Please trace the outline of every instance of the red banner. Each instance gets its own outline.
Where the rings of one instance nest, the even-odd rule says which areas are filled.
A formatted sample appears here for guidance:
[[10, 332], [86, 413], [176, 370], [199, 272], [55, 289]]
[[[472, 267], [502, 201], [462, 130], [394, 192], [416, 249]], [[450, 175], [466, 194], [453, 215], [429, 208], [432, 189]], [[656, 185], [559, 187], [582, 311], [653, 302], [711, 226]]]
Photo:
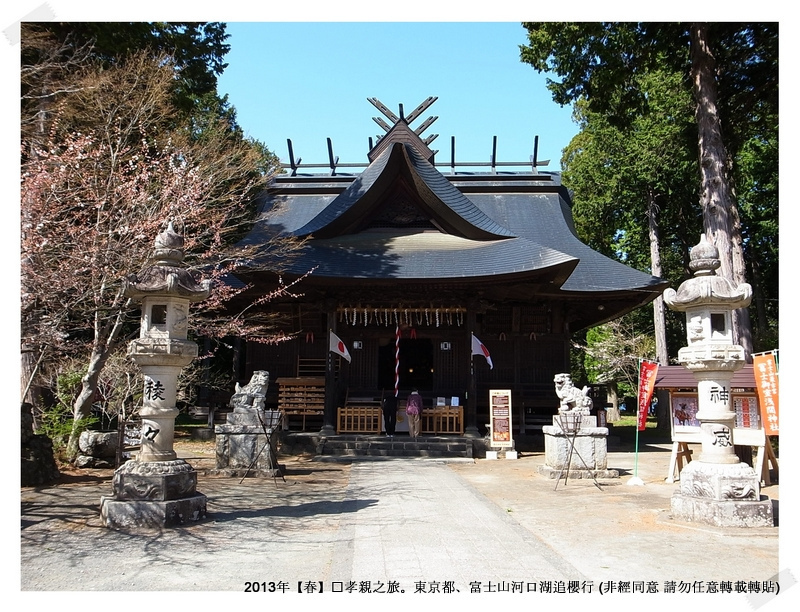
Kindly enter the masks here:
[[646, 421], [652, 397], [658, 369], [658, 362], [642, 361], [640, 365], [638, 392], [638, 420], [637, 422], [639, 431], [643, 431], [646, 425]]
[[779, 435], [779, 397], [778, 374], [774, 353], [764, 353], [753, 356], [754, 375], [760, 408], [760, 412], [766, 436]]

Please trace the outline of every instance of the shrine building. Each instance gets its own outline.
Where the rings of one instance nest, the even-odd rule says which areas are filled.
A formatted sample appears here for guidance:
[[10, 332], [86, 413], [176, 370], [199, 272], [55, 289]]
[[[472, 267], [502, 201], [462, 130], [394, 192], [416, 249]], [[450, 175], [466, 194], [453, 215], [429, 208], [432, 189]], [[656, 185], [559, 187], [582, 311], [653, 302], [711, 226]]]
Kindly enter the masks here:
[[[296, 288], [303, 296], [267, 306], [282, 315], [293, 339], [273, 346], [250, 341], [241, 351], [241, 377], [244, 382], [257, 369], [270, 372], [268, 405], [286, 412], [291, 428], [328, 432], [381, 430], [378, 421], [352, 416], [361, 409], [379, 406], [381, 399], [396, 393], [401, 401], [416, 387], [428, 406], [458, 407], [462, 414], [452, 433], [480, 436], [488, 417], [489, 389], [508, 389], [512, 392], [514, 427], [518, 432], [549, 419], [559, 405], [553, 389], [554, 374], [570, 371], [570, 337], [573, 332], [614, 319], [657, 298], [668, 283], [605, 257], [584, 244], [574, 232], [570, 196], [557, 173], [542, 171], [535, 151], [529, 162], [470, 164], [456, 163], [453, 139], [450, 160], [441, 164], [429, 146], [436, 135], [423, 137], [435, 116], [413, 129], [412, 124], [436, 99], [430, 97], [409, 115], [395, 114], [374, 98], [369, 100], [386, 118], [373, 118], [386, 132], [370, 147], [365, 164], [338, 164], [328, 140], [329, 160], [323, 173], [302, 173], [310, 168], [295, 160], [289, 140], [290, 161], [265, 192], [256, 223], [241, 244], [258, 246], [277, 233], [307, 239], [305, 247], [280, 275], [285, 283], [312, 271]], [[254, 285], [247, 295], [251, 298], [276, 287], [277, 273], [260, 270], [257, 263], [236, 273], [240, 281]], [[350, 361], [330, 350], [331, 332], [345, 345]], [[488, 351], [490, 358], [473, 354], [473, 335]]]

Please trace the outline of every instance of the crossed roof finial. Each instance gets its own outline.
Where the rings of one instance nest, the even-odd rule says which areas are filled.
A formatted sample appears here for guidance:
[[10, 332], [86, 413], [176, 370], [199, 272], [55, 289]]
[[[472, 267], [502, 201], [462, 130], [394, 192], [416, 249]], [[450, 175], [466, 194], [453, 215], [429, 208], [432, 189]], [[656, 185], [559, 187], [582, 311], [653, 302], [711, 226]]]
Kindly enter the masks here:
[[[406, 117], [403, 112], [403, 105], [399, 104], [399, 116], [394, 113], [379, 100], [373, 97], [368, 99], [385, 117], [395, 125], [402, 121], [409, 125], [416, 119], [439, 98], [431, 95], [416, 108]], [[436, 116], [431, 116], [422, 123], [414, 132], [418, 137], [439, 118]], [[393, 127], [387, 123], [381, 117], [373, 117], [373, 119], [387, 134]], [[430, 144], [439, 134], [422, 139], [426, 145]]]

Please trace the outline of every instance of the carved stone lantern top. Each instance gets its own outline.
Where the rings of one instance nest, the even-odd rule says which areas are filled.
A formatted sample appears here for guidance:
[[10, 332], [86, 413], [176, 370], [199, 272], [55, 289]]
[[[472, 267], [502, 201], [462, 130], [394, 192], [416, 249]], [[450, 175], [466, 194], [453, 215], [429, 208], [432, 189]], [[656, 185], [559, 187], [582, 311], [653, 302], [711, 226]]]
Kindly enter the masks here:
[[663, 295], [666, 305], [672, 310], [685, 312], [688, 347], [679, 350], [679, 361], [691, 369], [712, 367], [717, 369], [741, 367], [739, 362], [745, 358], [742, 347], [734, 344], [732, 310], [748, 307], [752, 294], [751, 286], [746, 283], [735, 286], [728, 278], [717, 275], [716, 270], [720, 265], [718, 249], [701, 235], [700, 243], [690, 250], [690, 266], [695, 275], [681, 284], [677, 291], [667, 288]]
[[159, 264], [166, 265], [178, 265], [182, 263], [184, 256], [184, 251], [183, 249], [185, 241], [183, 237], [175, 232], [172, 222], [170, 221], [167, 228], [162, 232], [156, 236], [154, 243], [154, 252], [153, 257]]
[[183, 266], [184, 250], [184, 238], [176, 233], [171, 221], [167, 228], [155, 238], [154, 250], [150, 264], [137, 275], [129, 275], [126, 280], [125, 295], [129, 297], [140, 300], [147, 296], [170, 296], [186, 298], [191, 302], [197, 302], [206, 299], [210, 292], [210, 281], [197, 282], [189, 271]]
[[689, 266], [695, 275], [681, 284], [677, 291], [669, 288], [664, 291], [663, 298], [670, 309], [678, 311], [684, 311], [707, 307], [731, 310], [747, 307], [750, 303], [752, 295], [751, 285], [745, 283], [735, 286], [732, 281], [716, 274], [716, 270], [720, 265], [718, 249], [703, 234], [699, 243], [691, 249]]

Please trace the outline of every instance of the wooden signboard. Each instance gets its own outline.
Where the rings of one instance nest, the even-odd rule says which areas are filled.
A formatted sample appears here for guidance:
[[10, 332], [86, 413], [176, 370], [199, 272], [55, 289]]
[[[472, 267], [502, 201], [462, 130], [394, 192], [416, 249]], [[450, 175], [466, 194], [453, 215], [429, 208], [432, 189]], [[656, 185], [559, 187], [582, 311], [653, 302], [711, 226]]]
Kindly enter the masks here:
[[[671, 425], [673, 442], [702, 443], [700, 424], [696, 417], [698, 410], [698, 399], [696, 394], [688, 393], [672, 393], [670, 397], [671, 401]], [[736, 415], [734, 424], [733, 439], [735, 444], [757, 446], [756, 441], [763, 443], [764, 433], [759, 412], [757, 399], [754, 394], [740, 394], [734, 393], [732, 398], [734, 411]]]
[[490, 390], [490, 416], [492, 447], [506, 447], [513, 448], [512, 431], [512, 413], [511, 390]]
[[754, 374], [756, 383], [756, 388], [760, 402], [761, 414], [767, 435], [779, 435], [779, 405], [778, 372], [776, 358], [778, 352], [772, 352], [753, 355]]
[[[733, 433], [733, 440], [736, 445], [757, 447], [757, 455], [755, 469], [757, 474], [761, 474], [765, 484], [770, 484], [769, 470], [764, 460], [768, 460], [777, 470], [777, 463], [763, 428], [756, 394], [748, 393], [733, 393], [732, 400], [735, 417]], [[688, 447], [689, 443], [702, 444], [700, 424], [696, 417], [698, 410], [698, 398], [697, 393], [677, 392], [670, 394], [670, 408], [672, 439], [673, 445], [667, 481], [672, 483], [682, 468], [684, 460], [690, 461], [691, 453]]]

